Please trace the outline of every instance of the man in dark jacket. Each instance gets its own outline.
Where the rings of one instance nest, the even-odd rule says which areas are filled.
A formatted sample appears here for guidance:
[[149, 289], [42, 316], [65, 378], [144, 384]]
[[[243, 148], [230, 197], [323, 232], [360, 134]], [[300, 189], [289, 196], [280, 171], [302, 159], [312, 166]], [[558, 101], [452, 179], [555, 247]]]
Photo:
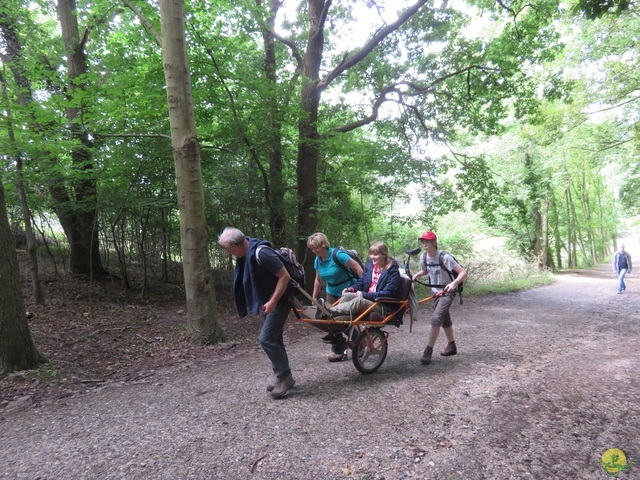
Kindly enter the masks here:
[[266, 386], [273, 398], [283, 398], [294, 384], [283, 339], [284, 326], [291, 309], [285, 294], [290, 277], [285, 266], [270, 246], [269, 242], [245, 236], [239, 229], [227, 227], [219, 237], [219, 242], [222, 248], [237, 259], [234, 274], [233, 292], [235, 305], [241, 319], [249, 313], [262, 316], [262, 327], [259, 338], [260, 344], [270, 360], [277, 380], [274, 385]]
[[621, 244], [619, 247], [619, 251], [614, 255], [612, 265], [614, 273], [618, 276], [617, 294], [622, 294], [626, 289], [626, 285], [624, 281], [626, 274], [630, 274], [632, 270], [632, 266], [631, 255], [625, 251], [625, 245]]

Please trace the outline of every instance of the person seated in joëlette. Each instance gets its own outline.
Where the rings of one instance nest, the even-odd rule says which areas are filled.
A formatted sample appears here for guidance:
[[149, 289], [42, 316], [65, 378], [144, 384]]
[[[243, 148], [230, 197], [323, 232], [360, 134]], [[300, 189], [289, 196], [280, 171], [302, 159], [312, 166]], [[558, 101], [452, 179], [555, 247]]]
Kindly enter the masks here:
[[[365, 265], [363, 273], [359, 280], [349, 287], [345, 288], [339, 302], [335, 305], [326, 308], [330, 315], [328, 318], [347, 316], [355, 317], [369, 308], [380, 298], [399, 298], [401, 289], [401, 278], [398, 264], [394, 259], [389, 257], [389, 251], [387, 245], [383, 242], [374, 242], [369, 249], [369, 259]], [[385, 305], [379, 304], [371, 311], [385, 315]], [[394, 310], [394, 305], [390, 305], [386, 307]]]

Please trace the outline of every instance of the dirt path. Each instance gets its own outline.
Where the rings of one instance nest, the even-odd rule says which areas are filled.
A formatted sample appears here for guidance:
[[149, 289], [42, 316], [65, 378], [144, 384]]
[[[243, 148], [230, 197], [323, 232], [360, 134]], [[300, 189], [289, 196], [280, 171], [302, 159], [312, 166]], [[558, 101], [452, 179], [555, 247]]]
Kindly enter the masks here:
[[[288, 350], [297, 384], [285, 400], [272, 401], [265, 390], [271, 372], [264, 354], [256, 348], [220, 356], [190, 368], [168, 368], [135, 384], [131, 382], [30, 409], [5, 412], [0, 422], [0, 478], [7, 479], [386, 479], [609, 479], [599, 461], [608, 449], [617, 448], [626, 453], [629, 469], [618, 474], [619, 478], [640, 478], [640, 348], [640, 280], [630, 275], [626, 294], [616, 295], [608, 265], [594, 270], [560, 274], [552, 286], [518, 293], [465, 299], [464, 305], [454, 304], [453, 311], [459, 354], [450, 358], [439, 357], [426, 368], [418, 363], [428, 332], [429, 307], [422, 307], [421, 321], [410, 335], [408, 325], [392, 332], [387, 360], [379, 371], [369, 376], [358, 373], [350, 361], [333, 365], [325, 361], [329, 349], [319, 341], [320, 332], [289, 342]], [[441, 337], [436, 352], [445, 347]]]

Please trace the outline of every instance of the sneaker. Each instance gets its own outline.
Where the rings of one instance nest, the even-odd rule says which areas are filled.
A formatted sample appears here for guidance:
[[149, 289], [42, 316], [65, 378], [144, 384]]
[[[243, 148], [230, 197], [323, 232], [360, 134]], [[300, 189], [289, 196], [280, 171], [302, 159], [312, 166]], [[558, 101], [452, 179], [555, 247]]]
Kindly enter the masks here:
[[617, 294], [622, 294], [623, 292], [622, 291], [618, 291]]
[[431, 363], [431, 359], [433, 351], [433, 348], [427, 346], [424, 351], [422, 357], [420, 361], [423, 365], [427, 365]]
[[347, 359], [347, 355], [346, 351], [343, 353], [333, 353], [329, 355], [328, 360], [330, 362], [339, 362], [344, 361]]
[[277, 381], [272, 391], [271, 390], [271, 395], [274, 399], [278, 399], [284, 397], [289, 390], [294, 386], [295, 382], [290, 372]]
[[457, 348], [454, 340], [453, 342], [449, 342], [447, 346], [444, 351], [439, 354], [442, 356], [449, 356], [456, 355], [457, 353]]

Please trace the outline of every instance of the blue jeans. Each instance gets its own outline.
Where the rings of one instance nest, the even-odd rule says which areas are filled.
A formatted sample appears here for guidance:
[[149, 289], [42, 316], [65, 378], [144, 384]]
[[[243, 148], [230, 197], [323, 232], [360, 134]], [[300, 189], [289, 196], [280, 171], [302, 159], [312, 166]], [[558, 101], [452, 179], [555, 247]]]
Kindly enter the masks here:
[[619, 281], [618, 288], [618, 292], [623, 292], [626, 288], [626, 286], [624, 280], [628, 270], [626, 269], [621, 269], [619, 272], [618, 277]]
[[290, 372], [288, 357], [284, 345], [283, 336], [284, 326], [288, 318], [291, 308], [288, 303], [283, 302], [277, 306], [275, 310], [271, 313], [261, 315], [262, 321], [262, 328], [259, 337], [259, 342], [272, 364], [273, 371], [276, 377], [281, 378]]

